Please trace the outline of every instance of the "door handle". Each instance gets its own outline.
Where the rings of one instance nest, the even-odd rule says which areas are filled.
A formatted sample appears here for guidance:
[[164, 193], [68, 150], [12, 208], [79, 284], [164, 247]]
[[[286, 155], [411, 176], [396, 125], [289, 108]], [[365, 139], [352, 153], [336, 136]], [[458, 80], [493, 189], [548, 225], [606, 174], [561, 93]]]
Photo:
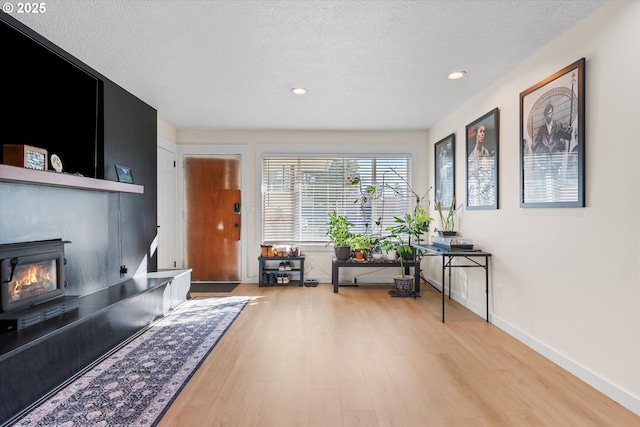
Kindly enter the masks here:
[[234, 213], [236, 214], [240, 214], [241, 212], [241, 210], [240, 203], [235, 203], [234, 206]]

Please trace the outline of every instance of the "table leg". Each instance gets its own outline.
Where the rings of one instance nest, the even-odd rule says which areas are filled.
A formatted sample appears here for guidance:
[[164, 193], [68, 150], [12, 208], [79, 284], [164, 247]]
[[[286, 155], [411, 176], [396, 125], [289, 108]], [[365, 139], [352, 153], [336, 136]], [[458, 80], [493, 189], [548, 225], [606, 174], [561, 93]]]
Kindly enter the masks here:
[[450, 256], [448, 262], [448, 269], [449, 281], [448, 279], [449, 285], [449, 299], [451, 299], [451, 290], [452, 286], [451, 277], [451, 273], [452, 267], [453, 257]]
[[444, 324], [445, 320], [445, 300], [446, 286], [445, 265], [445, 255], [443, 255], [442, 258], [442, 311], [442, 321]]
[[414, 266], [414, 280], [415, 288], [414, 290], [416, 294], [419, 294], [421, 290], [420, 287], [421, 287], [420, 280], [420, 270], [421, 272], [420, 265], [420, 261], [416, 259]]
[[332, 268], [332, 275], [333, 291], [334, 293], [338, 293], [338, 285], [339, 281], [338, 280], [339, 268], [337, 264], [338, 263], [333, 263]]
[[485, 255], [485, 275], [486, 297], [486, 321], [489, 322], [489, 257]]

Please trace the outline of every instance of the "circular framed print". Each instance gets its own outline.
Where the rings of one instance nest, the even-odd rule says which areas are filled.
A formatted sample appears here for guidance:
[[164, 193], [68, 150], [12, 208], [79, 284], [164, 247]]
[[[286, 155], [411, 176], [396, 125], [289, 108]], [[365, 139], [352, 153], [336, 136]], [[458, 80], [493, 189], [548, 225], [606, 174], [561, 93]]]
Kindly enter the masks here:
[[56, 172], [61, 172], [63, 171], [63, 167], [62, 162], [59, 156], [53, 153], [50, 157], [50, 161], [53, 168]]

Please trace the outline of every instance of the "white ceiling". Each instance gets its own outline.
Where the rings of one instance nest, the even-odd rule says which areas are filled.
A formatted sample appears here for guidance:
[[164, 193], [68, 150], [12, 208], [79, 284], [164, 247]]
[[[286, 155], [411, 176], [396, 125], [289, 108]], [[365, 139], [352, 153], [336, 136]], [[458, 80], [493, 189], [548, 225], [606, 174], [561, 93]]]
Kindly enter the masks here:
[[[366, 130], [427, 129], [514, 68], [518, 64], [601, 6], [607, 0], [367, 0], [236, 0], [230, 1], [48, 0], [45, 14], [11, 14], [22, 22], [157, 109], [161, 119], [178, 128], [203, 129], [305, 129]], [[461, 68], [469, 73], [463, 80], [449, 81], [445, 75]], [[305, 96], [295, 96], [288, 90], [297, 85], [309, 89]], [[567, 52], [567, 64], [579, 58]]]

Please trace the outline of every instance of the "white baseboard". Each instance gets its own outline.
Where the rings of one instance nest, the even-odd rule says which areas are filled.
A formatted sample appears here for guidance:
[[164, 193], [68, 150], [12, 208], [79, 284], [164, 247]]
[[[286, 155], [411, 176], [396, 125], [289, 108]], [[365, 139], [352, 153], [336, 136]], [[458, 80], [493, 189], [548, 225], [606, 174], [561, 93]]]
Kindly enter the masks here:
[[[640, 398], [629, 393], [614, 384], [595, 374], [579, 364], [515, 327], [492, 313], [490, 313], [490, 323], [502, 330], [535, 351], [580, 379], [618, 403], [636, 414], [640, 416]], [[470, 302], [457, 293], [452, 291], [451, 298], [484, 319], [486, 316], [485, 306], [479, 306]], [[438, 291], [442, 289], [441, 283], [430, 281]]]
[[599, 376], [553, 349], [531, 337], [507, 322], [493, 315], [490, 318], [492, 324], [509, 334], [548, 359], [555, 363], [591, 386], [636, 414], [640, 416], [640, 398], [634, 396], [614, 384]]

